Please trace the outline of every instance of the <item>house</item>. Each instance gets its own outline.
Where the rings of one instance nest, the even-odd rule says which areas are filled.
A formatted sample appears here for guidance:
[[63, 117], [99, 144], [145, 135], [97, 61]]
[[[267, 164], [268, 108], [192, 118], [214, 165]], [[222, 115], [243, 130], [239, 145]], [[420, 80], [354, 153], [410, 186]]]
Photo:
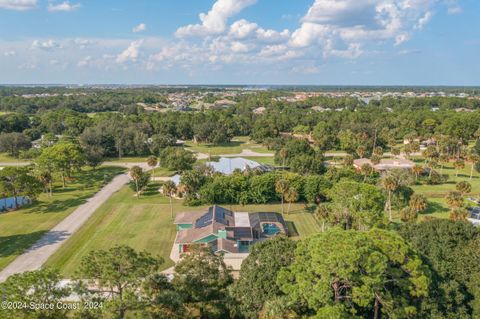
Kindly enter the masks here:
[[264, 114], [266, 110], [266, 107], [262, 107], [264, 106], [256, 108], [253, 111], [254, 114], [259, 115]]
[[263, 172], [271, 171], [272, 167], [268, 165], [258, 163], [258, 162], [239, 157], [233, 158], [221, 157], [218, 162], [214, 161], [207, 162], [206, 165], [212, 168], [214, 172], [220, 173], [222, 174], [229, 175], [233, 174], [236, 170], [243, 172], [248, 169], [256, 170]]
[[470, 217], [466, 219], [473, 224], [475, 226], [480, 226], [480, 207], [471, 207], [473, 208], [469, 208], [470, 212]]
[[182, 213], [178, 214], [174, 222], [177, 229], [177, 235], [175, 241], [179, 253], [184, 253], [188, 252], [190, 246], [198, 244], [208, 246], [216, 253], [236, 254], [247, 253], [250, 246], [256, 242], [267, 239], [280, 234], [287, 234], [287, 229], [286, 224], [281, 214], [268, 212], [249, 213], [243, 212], [233, 212], [220, 206], [214, 205], [203, 211]]
[[361, 170], [363, 165], [367, 164], [374, 168], [375, 170], [380, 172], [395, 169], [412, 169], [415, 165], [415, 163], [409, 160], [401, 158], [397, 158], [381, 159], [379, 164], [373, 165], [370, 159], [364, 158], [354, 160], [354, 166], [357, 170]]

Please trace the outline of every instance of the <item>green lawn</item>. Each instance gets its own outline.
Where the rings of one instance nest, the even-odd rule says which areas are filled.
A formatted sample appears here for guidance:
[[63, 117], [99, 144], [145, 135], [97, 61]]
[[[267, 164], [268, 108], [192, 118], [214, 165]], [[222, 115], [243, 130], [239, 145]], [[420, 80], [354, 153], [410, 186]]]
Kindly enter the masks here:
[[194, 143], [191, 141], [187, 141], [184, 147], [193, 151], [208, 154], [215, 156], [227, 154], [237, 154], [241, 153], [245, 149], [249, 149], [256, 152], [261, 153], [271, 153], [268, 149], [252, 141], [247, 137], [234, 137], [231, 142], [224, 144], [220, 145], [216, 145], [203, 143]]
[[26, 160], [15, 158], [11, 156], [6, 153], [0, 153], [0, 162], [11, 163], [22, 163], [27, 162]]
[[170, 177], [176, 174], [176, 172], [174, 171], [172, 171], [164, 167], [158, 167], [149, 172], [151, 172], [156, 177]]
[[72, 212], [78, 206], [83, 203], [100, 189], [104, 182], [105, 176], [107, 181], [112, 179], [116, 175], [123, 171], [123, 169], [112, 167], [105, 167], [95, 170], [88, 170], [78, 174], [72, 182], [68, 184], [66, 188], [62, 189], [60, 185], [56, 185], [53, 196], [51, 198], [42, 193], [37, 202], [33, 204], [12, 212], [0, 213], [0, 269], [2, 269], [17, 256], [33, 244], [45, 233], [52, 228]]
[[106, 162], [110, 162], [117, 163], [115, 162], [122, 163], [146, 163], [148, 157], [144, 157], [141, 156], [137, 157], [127, 157], [117, 158], [119, 157], [110, 158], [103, 160]]
[[262, 164], [266, 164], [268, 165], [275, 166], [276, 165], [274, 161], [274, 157], [244, 157], [247, 159], [255, 161]]
[[[47, 261], [47, 265], [58, 268], [64, 276], [68, 277], [74, 274], [82, 258], [92, 250], [107, 249], [115, 245], [123, 244], [128, 245], [138, 250], [145, 250], [155, 255], [163, 257], [166, 261], [163, 265], [164, 270], [174, 264], [169, 258], [176, 232], [170, 216], [170, 207], [168, 199], [157, 193], [158, 184], [152, 184], [143, 196], [139, 199], [134, 198], [132, 189], [126, 187], [110, 198], [105, 204], [101, 206], [83, 227], [78, 231]], [[294, 238], [299, 238], [319, 231], [320, 227], [311, 213], [304, 211], [304, 204], [296, 204], [291, 206], [291, 213], [285, 217]], [[245, 206], [225, 205], [228, 209], [245, 212], [264, 211], [281, 211], [281, 204], [271, 205], [249, 205]], [[174, 213], [203, 210], [205, 207], [191, 207], [183, 206], [182, 200], [174, 200]]]
[[459, 171], [458, 177], [456, 177], [455, 170], [453, 167], [453, 163], [449, 163], [441, 170], [439, 167], [437, 170], [449, 176], [448, 180], [445, 184], [437, 185], [416, 185], [411, 188], [416, 192], [425, 195], [428, 199], [429, 203], [429, 207], [426, 212], [421, 215], [424, 216], [431, 216], [435, 217], [448, 218], [449, 209], [446, 203], [445, 198], [449, 191], [454, 191], [456, 183], [462, 181], [468, 181], [472, 186], [472, 191], [468, 196], [480, 197], [480, 175], [475, 171], [471, 180], [470, 177], [470, 163], [467, 163], [465, 168]]

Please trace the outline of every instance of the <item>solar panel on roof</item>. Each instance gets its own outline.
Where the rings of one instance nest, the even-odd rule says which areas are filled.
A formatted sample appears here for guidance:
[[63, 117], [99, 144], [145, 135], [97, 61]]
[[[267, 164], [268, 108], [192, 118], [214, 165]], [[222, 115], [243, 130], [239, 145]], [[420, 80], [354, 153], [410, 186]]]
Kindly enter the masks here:
[[252, 232], [250, 228], [248, 227], [236, 227], [234, 230], [234, 237], [238, 239], [243, 238], [252, 238]]
[[209, 210], [206, 214], [202, 216], [195, 222], [195, 227], [197, 228], [201, 228], [210, 225], [212, 222], [212, 212], [210, 208]]

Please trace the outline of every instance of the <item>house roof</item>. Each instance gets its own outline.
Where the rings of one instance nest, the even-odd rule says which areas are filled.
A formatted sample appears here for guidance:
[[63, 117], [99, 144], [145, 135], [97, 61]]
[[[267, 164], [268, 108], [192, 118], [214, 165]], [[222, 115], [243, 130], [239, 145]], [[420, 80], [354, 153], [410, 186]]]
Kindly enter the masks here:
[[239, 157], [235, 158], [231, 158], [221, 157], [218, 162], [211, 161], [206, 163], [206, 165], [211, 167], [215, 171], [227, 175], [231, 175], [236, 170], [244, 171], [248, 168], [253, 169], [260, 169], [264, 171], [271, 170], [267, 165], [263, 165], [257, 162], [243, 158]]
[[377, 170], [386, 170], [390, 169], [399, 168], [409, 169], [416, 165], [415, 164], [415, 163], [409, 160], [401, 158], [397, 158], [381, 159], [379, 164], [373, 165], [372, 161], [370, 159], [364, 158], [360, 158], [362, 159], [358, 159], [354, 160], [354, 166], [360, 169], [363, 165], [367, 164], [371, 166]]
[[236, 241], [227, 239], [223, 239], [219, 238], [216, 240], [218, 241], [212, 242], [212, 247], [215, 252], [224, 251], [224, 252], [233, 253], [239, 253], [239, 250], [236, 244]]
[[209, 236], [209, 235], [213, 235], [213, 232], [211, 227], [206, 227], [202, 228], [192, 228], [179, 231], [176, 238], [175, 243], [180, 244], [186, 244], [194, 242], [202, 239]]
[[205, 211], [187, 212], [178, 213], [175, 219], [174, 224], [194, 224], [196, 220], [202, 216], [206, 213], [207, 213], [207, 210], [203, 210]]
[[177, 237], [175, 242], [178, 244], [186, 244], [195, 242], [211, 235], [217, 235], [220, 230], [225, 230], [227, 235], [225, 241], [216, 243], [218, 249], [222, 248], [226, 251], [233, 252], [233, 245], [238, 241], [248, 241], [268, 237], [263, 235], [262, 223], [273, 223], [279, 227], [281, 232], [287, 234], [287, 229], [286, 224], [281, 214], [270, 212], [248, 213], [240, 212], [236, 213], [219, 206], [215, 205], [210, 207], [205, 211], [195, 212], [187, 212], [178, 214], [174, 224], [193, 224], [192, 228], [178, 231]]

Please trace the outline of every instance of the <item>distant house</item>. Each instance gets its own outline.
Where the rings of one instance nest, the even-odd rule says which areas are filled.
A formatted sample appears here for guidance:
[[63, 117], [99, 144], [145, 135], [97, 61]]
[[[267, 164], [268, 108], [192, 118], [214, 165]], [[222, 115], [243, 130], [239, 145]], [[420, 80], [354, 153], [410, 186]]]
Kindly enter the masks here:
[[474, 207], [469, 209], [470, 211], [470, 217], [466, 219], [473, 224], [475, 226], [480, 226], [480, 207]]
[[202, 245], [210, 247], [214, 253], [229, 253], [234, 254], [243, 253], [247, 253], [250, 246], [254, 243], [281, 234], [287, 235], [287, 229], [286, 224], [281, 214], [268, 212], [249, 213], [243, 212], [234, 212], [216, 205], [214, 205], [203, 211], [182, 213], [178, 214], [174, 222], [177, 229], [177, 235], [175, 240], [179, 253], [184, 253], [188, 252], [191, 245]]
[[215, 172], [227, 175], [230, 175], [234, 173], [234, 171], [239, 170], [243, 172], [248, 169], [256, 170], [263, 172], [271, 171], [272, 167], [268, 165], [263, 164], [250, 160], [243, 158], [238, 157], [234, 158], [221, 157], [218, 162], [215, 161], [207, 162], [206, 165], [212, 168]]
[[32, 148], [40, 149], [43, 146], [51, 146], [56, 143], [55, 142], [55, 141], [60, 139], [64, 136], [62, 135], [54, 135], [54, 137], [52, 140], [46, 141], [45, 140], [45, 135], [41, 135], [40, 139], [35, 140], [31, 142]]
[[354, 160], [354, 166], [357, 170], [361, 169], [363, 165], [367, 164], [374, 168], [377, 171], [386, 171], [394, 169], [412, 169], [415, 165], [415, 163], [409, 160], [400, 158], [388, 159], [381, 159], [380, 163], [374, 166], [370, 159], [364, 158]]
[[232, 106], [237, 104], [237, 102], [231, 100], [225, 99], [221, 99], [223, 100], [219, 100], [215, 101], [214, 106], [216, 108], [228, 108]]
[[253, 111], [254, 114], [259, 115], [263, 114], [266, 110], [266, 107], [257, 107], [259, 108], [255, 108]]

